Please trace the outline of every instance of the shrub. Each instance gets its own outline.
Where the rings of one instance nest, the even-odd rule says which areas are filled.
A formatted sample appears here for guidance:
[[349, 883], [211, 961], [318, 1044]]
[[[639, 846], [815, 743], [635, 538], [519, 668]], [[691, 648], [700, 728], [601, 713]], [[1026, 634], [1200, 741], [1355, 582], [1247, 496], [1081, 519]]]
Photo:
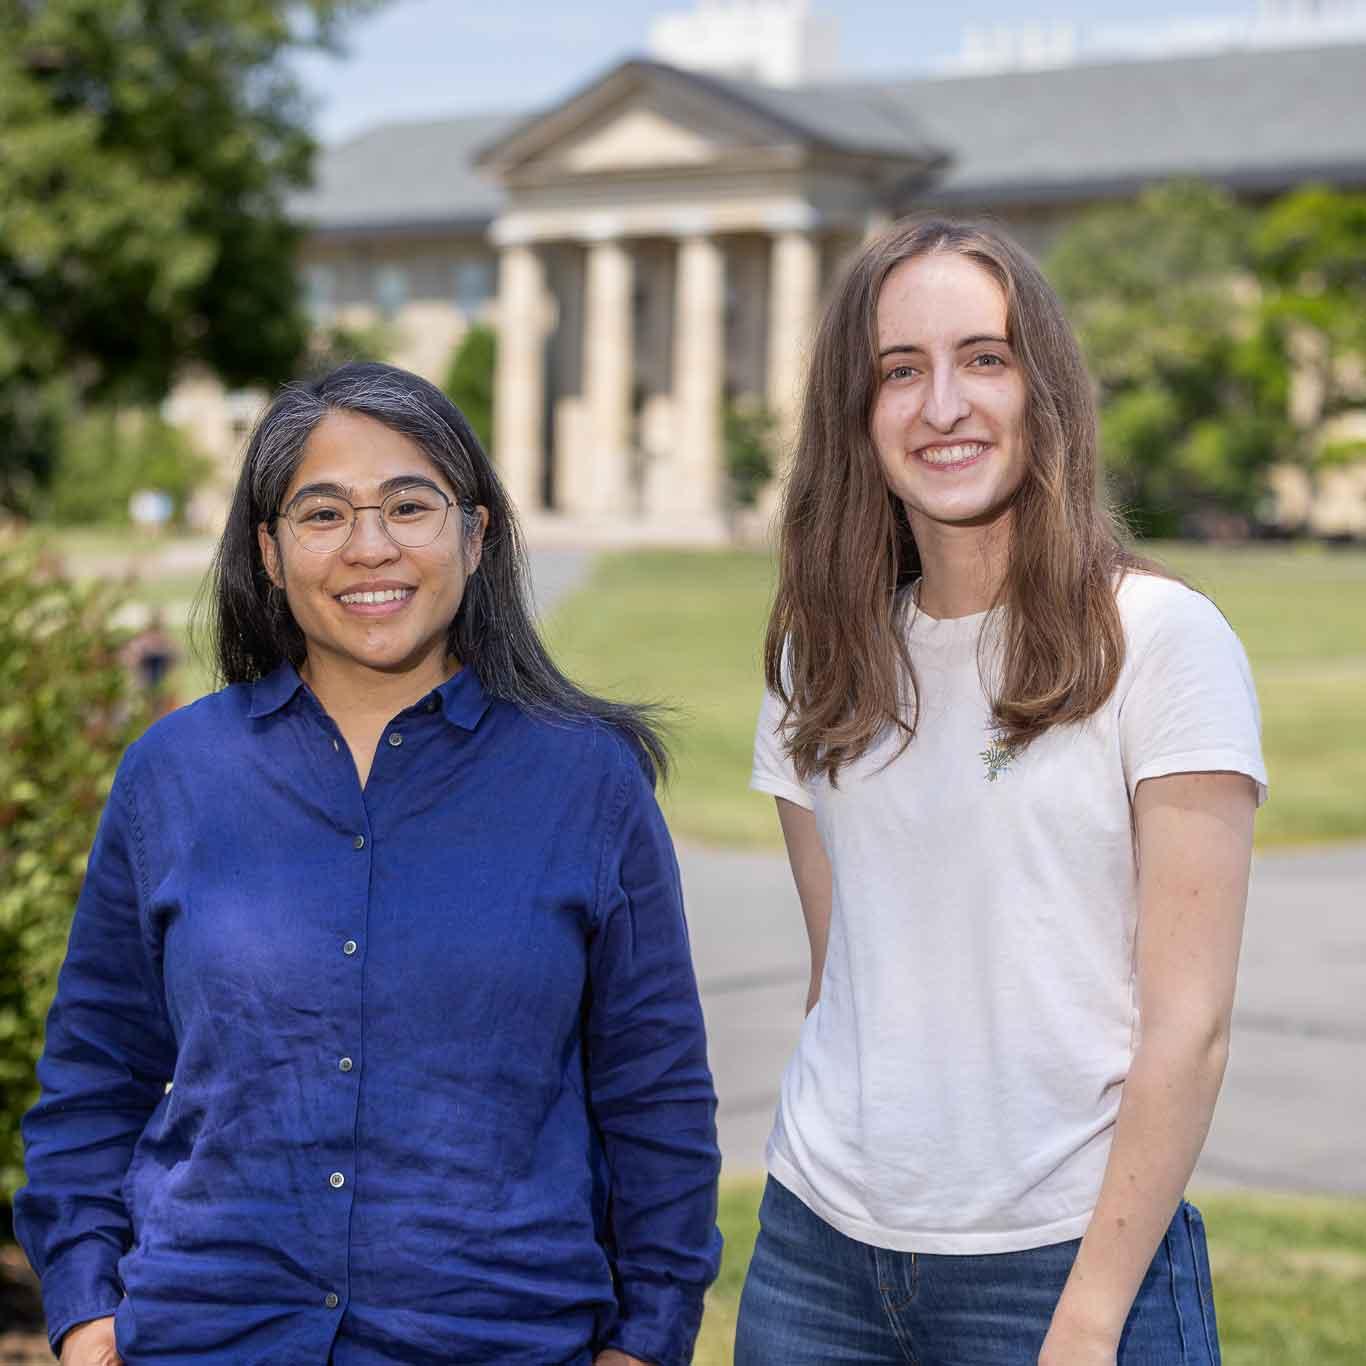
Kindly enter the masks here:
[[117, 653], [124, 638], [107, 625], [119, 591], [105, 584], [79, 588], [34, 554], [0, 542], [0, 1204], [22, 1180], [19, 1120], [38, 1094], [33, 1072], [41, 1049], [45, 1021], [90, 846], [120, 755], [144, 724], [143, 706]]
[[47, 513], [57, 524], [126, 523], [129, 519], [129, 498], [134, 492], [144, 489], [162, 490], [173, 498], [175, 520], [180, 521], [190, 496], [211, 470], [211, 462], [194, 451], [186, 437], [156, 415], [142, 410], [117, 411], [107, 408], [88, 411], [65, 420], [57, 449], [56, 465], [47, 497]]
[[446, 378], [444, 388], [448, 396], [462, 412], [487, 452], [492, 452], [493, 426], [494, 380], [497, 351], [497, 335], [487, 324], [474, 324], [469, 327], [454, 354]]
[[754, 506], [762, 489], [773, 475], [772, 449], [776, 431], [776, 418], [761, 402], [741, 399], [727, 403], [723, 413], [723, 435], [725, 463], [732, 506], [746, 508]]

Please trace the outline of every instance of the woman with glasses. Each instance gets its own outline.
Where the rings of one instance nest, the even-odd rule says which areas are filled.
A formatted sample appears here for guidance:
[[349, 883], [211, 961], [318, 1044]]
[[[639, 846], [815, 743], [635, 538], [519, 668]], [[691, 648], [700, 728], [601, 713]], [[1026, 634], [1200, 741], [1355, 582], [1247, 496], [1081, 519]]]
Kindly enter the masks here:
[[386, 365], [351, 365], [280, 393], [253, 433], [215, 565], [211, 611], [224, 689], [158, 722], [124, 757], [92, 852], [40, 1064], [43, 1095], [25, 1122], [28, 1185], [16, 1198], [16, 1227], [42, 1282], [52, 1345], [71, 1366], [112, 1363], [581, 1363], [687, 1363], [717, 1259], [714, 1100], [672, 849], [651, 789], [666, 757], [645, 710], [586, 696], [557, 672], [533, 628], [517, 521], [487, 458], [458, 410], [431, 384]]
[[1202, 1222], [1183, 1198], [1224, 1073], [1255, 808], [1265, 790], [1256, 701], [1243, 648], [1211, 602], [1128, 550], [1097, 496], [1096, 423], [1090, 380], [1055, 293], [1024, 253], [994, 228], [927, 218], [898, 226], [862, 249], [837, 288], [814, 340], [801, 431], [786, 492], [777, 594], [766, 641], [767, 694], [756, 735], [753, 786], [775, 796], [812, 948], [809, 1012], [785, 1079], [767, 1156], [770, 1177], [739, 1315], [736, 1366], [967, 1366], [1212, 1366], [1219, 1357]]

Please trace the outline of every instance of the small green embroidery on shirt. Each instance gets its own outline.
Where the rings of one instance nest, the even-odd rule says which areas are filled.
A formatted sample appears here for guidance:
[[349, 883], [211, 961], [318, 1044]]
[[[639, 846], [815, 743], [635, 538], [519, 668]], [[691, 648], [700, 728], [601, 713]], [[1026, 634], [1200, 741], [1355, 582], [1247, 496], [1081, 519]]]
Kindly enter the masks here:
[[994, 740], [980, 755], [986, 766], [986, 779], [993, 783], [1007, 769], [1015, 757], [1016, 753], [1015, 747], [1006, 741]]

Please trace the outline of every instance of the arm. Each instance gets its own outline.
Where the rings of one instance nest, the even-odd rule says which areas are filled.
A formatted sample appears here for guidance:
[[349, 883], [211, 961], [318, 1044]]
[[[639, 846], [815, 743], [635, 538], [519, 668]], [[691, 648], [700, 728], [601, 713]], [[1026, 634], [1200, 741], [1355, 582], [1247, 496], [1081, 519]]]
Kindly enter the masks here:
[[[116, 1266], [132, 1241], [132, 1227], [121, 1191], [134, 1148], [174, 1069], [174, 1044], [162, 1005], [160, 982], [144, 950], [140, 932], [136, 828], [122, 772], [112, 791], [90, 856], [38, 1068], [43, 1094], [23, 1122], [27, 1184], [15, 1195], [15, 1229], [41, 1282], [50, 1341], [65, 1353], [79, 1345], [73, 1327], [91, 1325], [79, 1342], [102, 1337], [94, 1320], [106, 1320], [102, 1333], [112, 1342], [111, 1317], [124, 1297]], [[63, 1355], [66, 1361], [101, 1361], [83, 1353]]]
[[706, 1059], [704, 1027], [687, 937], [678, 872], [669, 836], [650, 788], [633, 759], [627, 759], [629, 770], [616, 793], [600, 881], [596, 928], [589, 949], [589, 1003], [585, 1031], [588, 1102], [601, 1136], [609, 1168], [610, 1250], [618, 1285], [619, 1319], [602, 1346], [604, 1364], [619, 1360], [611, 1352], [658, 1366], [686, 1366], [701, 1320], [704, 1292], [719, 1268], [720, 1236], [716, 1229], [716, 1185], [720, 1162], [715, 1137], [715, 1096]]
[[1207, 1133], [1225, 1067], [1238, 956], [1247, 891], [1256, 790], [1252, 780], [1237, 773], [1179, 773], [1140, 782], [1133, 803], [1139, 865], [1137, 965], [1141, 1037], [1124, 1089], [1107, 1166], [1095, 1212], [1057, 1307], [1040, 1358], [1040, 1366], [1113, 1366], [1122, 1329], [1140, 1284], [1180, 1200]]
[[814, 812], [784, 798], [776, 798], [778, 813], [809, 939], [811, 965], [806, 1007], [808, 1015], [819, 999], [827, 948], [832, 906], [833, 884], [831, 866], [819, 832]]

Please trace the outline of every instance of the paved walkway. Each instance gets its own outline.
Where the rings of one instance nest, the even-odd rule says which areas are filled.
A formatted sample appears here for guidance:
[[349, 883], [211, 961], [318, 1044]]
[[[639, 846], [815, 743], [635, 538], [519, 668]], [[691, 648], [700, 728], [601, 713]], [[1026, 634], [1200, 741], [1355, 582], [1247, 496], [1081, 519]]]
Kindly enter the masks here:
[[[1232, 1058], [1196, 1184], [1366, 1194], [1366, 1086], [1362, 1082], [1366, 1040], [1366, 845], [1260, 856], [1255, 861], [1237, 1003]], [[679, 851], [720, 1103], [718, 1126], [728, 1171], [759, 1170], [781, 1074], [801, 1024], [806, 980], [806, 940], [785, 860], [779, 855], [729, 853], [686, 847]]]

